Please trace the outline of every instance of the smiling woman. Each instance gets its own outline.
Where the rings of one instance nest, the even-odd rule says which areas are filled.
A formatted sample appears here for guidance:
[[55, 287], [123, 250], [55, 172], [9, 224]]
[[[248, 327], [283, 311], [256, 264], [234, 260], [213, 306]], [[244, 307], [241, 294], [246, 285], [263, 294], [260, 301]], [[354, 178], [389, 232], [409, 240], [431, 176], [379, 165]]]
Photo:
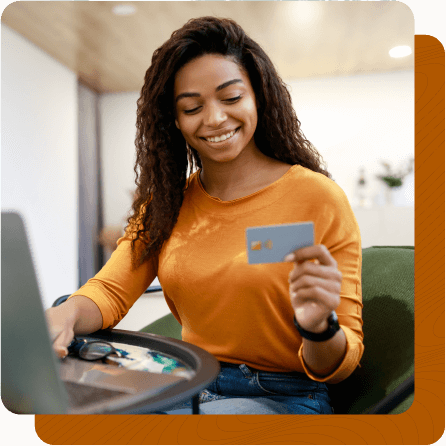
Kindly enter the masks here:
[[[235, 199], [259, 190], [281, 177], [291, 165], [298, 164], [328, 176], [322, 164], [320, 155], [303, 134], [291, 102], [290, 94], [263, 49], [254, 41], [232, 20], [205, 17], [192, 20], [172, 34], [171, 38], [155, 51], [138, 101], [137, 132], [137, 182], [140, 186], [140, 198], [133, 203], [133, 221], [140, 216], [141, 206], [148, 206], [142, 224], [144, 229], [136, 232], [136, 238], [147, 242], [141, 252], [133, 257], [134, 264], [140, 263], [154, 255], [171, 234], [182, 203], [183, 195], [180, 191], [186, 187], [188, 167], [191, 173], [197, 168], [201, 168], [200, 179], [207, 193], [222, 200]], [[230, 150], [216, 150], [230, 146], [216, 141], [202, 140], [225, 136], [237, 129], [231, 139], [235, 141]], [[234, 116], [226, 114], [232, 109]]]
[[[192, 61], [181, 68], [175, 77], [174, 92], [176, 104], [176, 126], [181, 132], [186, 142], [198, 152], [205, 175], [211, 169], [212, 162], [233, 161], [238, 157], [251, 159], [254, 152], [259, 152], [254, 140], [254, 135], [257, 125], [257, 119], [256, 98], [248, 76], [236, 63], [220, 55], [208, 54]], [[230, 163], [230, 168], [234, 168], [234, 163]]]
[[[182, 327], [182, 339], [209, 351], [220, 361], [221, 373], [200, 396], [201, 413], [332, 414], [326, 382], [335, 383], [345, 379], [357, 367], [363, 351], [361, 309], [361, 243], [357, 224], [345, 194], [332, 180], [322, 165], [320, 155], [302, 133], [288, 91], [265, 52], [233, 20], [203, 17], [188, 22], [155, 51], [138, 101], [135, 169], [137, 190], [126, 234], [118, 242], [118, 247], [102, 270], [59, 308], [50, 310], [49, 319], [56, 333], [55, 351], [63, 351], [71, 336], [91, 328], [115, 326], [157, 275], [167, 303]], [[291, 255], [280, 263], [248, 264], [245, 233], [247, 228], [313, 221], [315, 245], [293, 251], [289, 240]]]

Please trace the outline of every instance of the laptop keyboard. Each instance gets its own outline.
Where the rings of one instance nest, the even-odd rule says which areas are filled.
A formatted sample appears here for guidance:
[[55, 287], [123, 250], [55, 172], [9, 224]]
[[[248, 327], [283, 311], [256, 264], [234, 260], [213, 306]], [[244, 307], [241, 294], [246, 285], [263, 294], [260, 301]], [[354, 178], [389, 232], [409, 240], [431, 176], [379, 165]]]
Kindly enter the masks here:
[[95, 403], [99, 403], [106, 400], [126, 395], [128, 395], [128, 393], [120, 391], [101, 388], [85, 384], [63, 381], [64, 385], [67, 391], [69, 398], [69, 404], [74, 407], [79, 407]]

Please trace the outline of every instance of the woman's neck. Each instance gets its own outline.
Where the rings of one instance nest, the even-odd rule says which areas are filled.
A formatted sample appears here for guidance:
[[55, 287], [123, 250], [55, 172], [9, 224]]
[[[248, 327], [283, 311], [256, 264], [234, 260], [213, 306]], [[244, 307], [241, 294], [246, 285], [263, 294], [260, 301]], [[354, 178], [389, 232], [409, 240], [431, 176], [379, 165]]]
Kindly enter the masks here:
[[269, 157], [258, 150], [248, 157], [240, 157], [229, 162], [211, 163], [202, 160], [203, 167], [200, 176], [201, 183], [208, 194], [223, 201], [229, 201], [249, 195], [268, 186], [280, 178], [292, 166], [281, 161], [276, 160]]

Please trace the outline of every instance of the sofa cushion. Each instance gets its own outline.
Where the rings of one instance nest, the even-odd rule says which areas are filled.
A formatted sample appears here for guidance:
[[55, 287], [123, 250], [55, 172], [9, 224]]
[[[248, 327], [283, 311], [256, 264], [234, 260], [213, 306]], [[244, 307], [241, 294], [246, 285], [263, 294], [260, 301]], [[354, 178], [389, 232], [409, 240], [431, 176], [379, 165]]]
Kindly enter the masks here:
[[[338, 384], [329, 385], [335, 413], [365, 413], [412, 375], [414, 370], [414, 247], [372, 247], [363, 249], [362, 271], [364, 352], [360, 365], [350, 377]], [[401, 404], [400, 407], [407, 411], [407, 404]]]

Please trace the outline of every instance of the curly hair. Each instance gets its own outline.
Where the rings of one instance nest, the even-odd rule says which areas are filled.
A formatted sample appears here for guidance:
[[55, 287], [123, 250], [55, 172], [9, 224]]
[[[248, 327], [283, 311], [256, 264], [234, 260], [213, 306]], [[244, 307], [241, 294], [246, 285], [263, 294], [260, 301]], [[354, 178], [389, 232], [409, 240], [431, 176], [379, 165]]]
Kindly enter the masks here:
[[[176, 223], [183, 200], [183, 194], [188, 185], [188, 178], [195, 168], [202, 168], [198, 152], [186, 144], [185, 139], [175, 125], [174, 88], [175, 74], [187, 63], [206, 54], [218, 54], [230, 58], [248, 75], [258, 102], [258, 124], [253, 137], [258, 148], [265, 155], [289, 164], [298, 164], [331, 178], [330, 174], [323, 168], [321, 156], [300, 130], [301, 125], [292, 106], [290, 93], [277, 73], [273, 64], [262, 48], [246, 34], [234, 20], [211, 17], [202, 17], [189, 20], [183, 27], [173, 32], [170, 38], [154, 52], [150, 66], [145, 75], [144, 83], [137, 104], [136, 162], [135, 168], [137, 191], [132, 207], [133, 212], [128, 220], [129, 228], [133, 227], [132, 246], [132, 266], [136, 268], [161, 250], [163, 243], [169, 238]], [[136, 249], [136, 240], [141, 240], [140, 249]]]

